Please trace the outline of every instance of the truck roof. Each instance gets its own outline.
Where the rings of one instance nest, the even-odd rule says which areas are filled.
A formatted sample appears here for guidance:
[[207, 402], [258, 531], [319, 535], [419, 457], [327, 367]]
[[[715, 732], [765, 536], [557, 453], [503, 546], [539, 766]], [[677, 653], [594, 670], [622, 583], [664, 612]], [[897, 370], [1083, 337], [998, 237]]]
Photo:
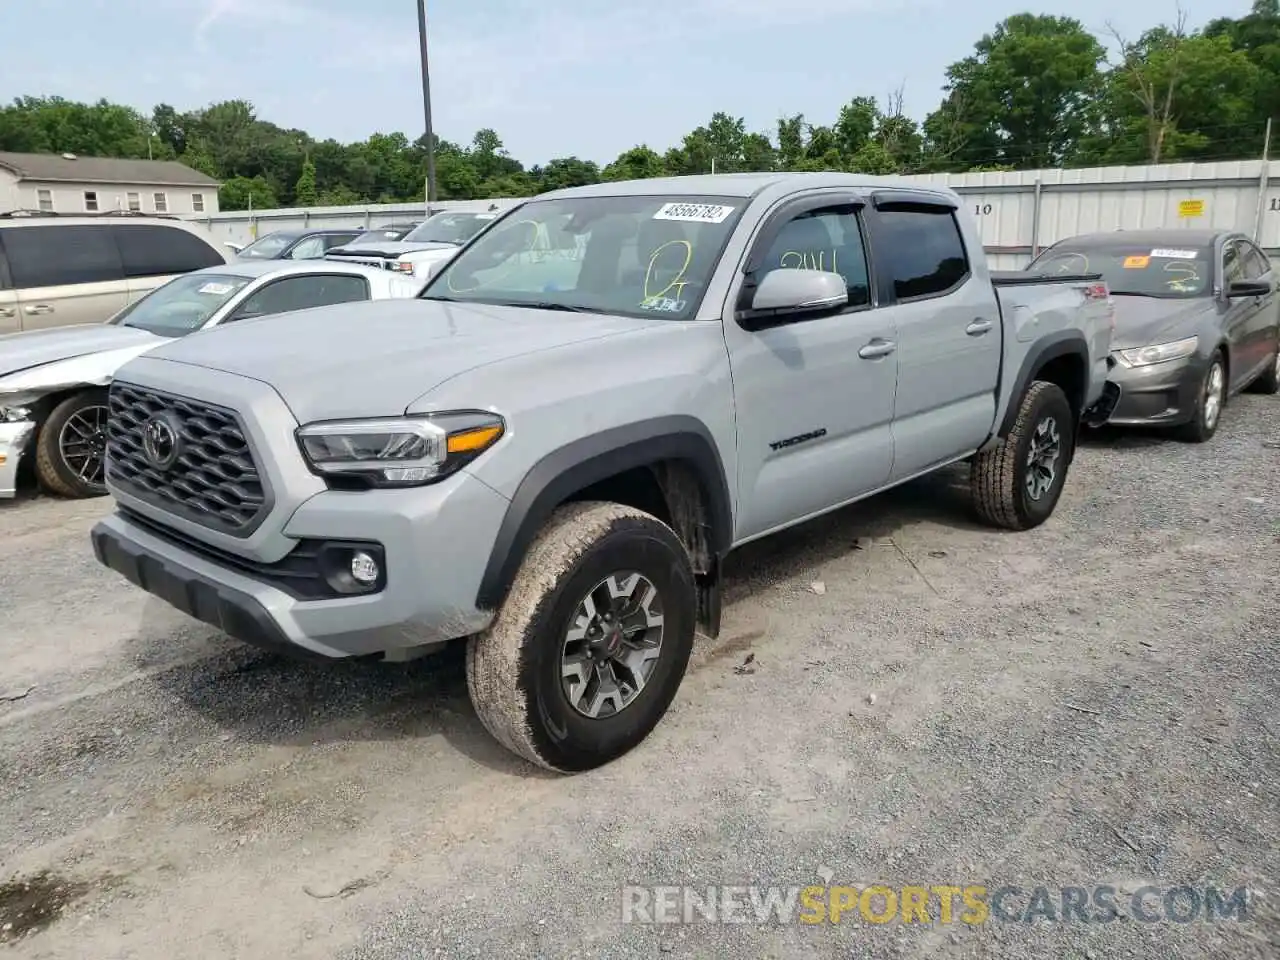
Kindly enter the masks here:
[[759, 172], [667, 177], [598, 183], [548, 192], [540, 195], [538, 199], [573, 197], [600, 197], [644, 194], [721, 196], [750, 198], [768, 191], [783, 195], [804, 189], [827, 187], [898, 189], [926, 194], [941, 195], [954, 199], [958, 196], [948, 187], [923, 185], [902, 177], [865, 175], [836, 172]]

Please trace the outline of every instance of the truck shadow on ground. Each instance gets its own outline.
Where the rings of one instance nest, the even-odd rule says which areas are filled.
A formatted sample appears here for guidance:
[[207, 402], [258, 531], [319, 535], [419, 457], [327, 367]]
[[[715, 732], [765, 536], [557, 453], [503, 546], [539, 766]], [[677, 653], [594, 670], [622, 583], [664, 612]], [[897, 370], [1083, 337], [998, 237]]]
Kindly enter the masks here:
[[[464, 645], [460, 642], [440, 652], [401, 665], [374, 661], [302, 662], [235, 644], [197, 663], [155, 673], [147, 680], [197, 715], [197, 722], [230, 732], [237, 742], [298, 746], [371, 740], [444, 738], [450, 746], [480, 765], [518, 776], [542, 774], [498, 746], [485, 731], [468, 702]], [[778, 581], [794, 578], [801, 581], [824, 565], [859, 548], [859, 542], [894, 537], [899, 531], [930, 522], [953, 529], [992, 531], [975, 520], [968, 505], [968, 467], [958, 465], [744, 547], [728, 558], [724, 599], [727, 606]], [[716, 647], [734, 640], [724, 635], [698, 659], [703, 666], [723, 659]], [[165, 642], [158, 632], [135, 648], [136, 657], [146, 660], [150, 646]]]

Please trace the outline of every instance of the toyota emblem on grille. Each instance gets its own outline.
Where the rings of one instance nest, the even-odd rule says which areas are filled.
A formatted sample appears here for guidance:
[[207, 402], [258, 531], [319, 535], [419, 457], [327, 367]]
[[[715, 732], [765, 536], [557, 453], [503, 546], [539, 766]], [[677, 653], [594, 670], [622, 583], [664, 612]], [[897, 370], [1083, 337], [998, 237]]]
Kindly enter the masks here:
[[168, 416], [162, 414], [154, 417], [144, 423], [142, 430], [142, 446], [144, 454], [151, 465], [160, 470], [166, 470], [176, 462], [180, 453], [180, 444], [176, 426]]

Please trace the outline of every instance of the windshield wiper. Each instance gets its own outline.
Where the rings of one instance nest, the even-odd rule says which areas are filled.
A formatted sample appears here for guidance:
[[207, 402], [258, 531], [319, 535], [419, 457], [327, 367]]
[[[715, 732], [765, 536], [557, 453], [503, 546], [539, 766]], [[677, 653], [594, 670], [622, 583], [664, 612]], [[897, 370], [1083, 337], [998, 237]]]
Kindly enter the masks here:
[[575, 313], [599, 313], [600, 311], [585, 307], [553, 301], [496, 301], [493, 305], [517, 307]]

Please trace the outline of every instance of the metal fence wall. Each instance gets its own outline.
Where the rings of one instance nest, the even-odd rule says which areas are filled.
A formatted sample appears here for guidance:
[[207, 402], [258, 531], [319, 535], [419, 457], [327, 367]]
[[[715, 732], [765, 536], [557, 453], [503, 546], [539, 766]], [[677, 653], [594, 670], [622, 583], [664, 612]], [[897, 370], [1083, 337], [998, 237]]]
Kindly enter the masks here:
[[[978, 221], [992, 267], [1012, 269], [1025, 265], [1035, 251], [1068, 236], [1099, 230], [1154, 228], [1230, 228], [1255, 236], [1268, 250], [1280, 250], [1280, 179], [1264, 178], [1265, 161], [1169, 164], [1153, 166], [931, 175], [905, 178], [918, 183], [949, 186], [961, 194]], [[206, 224], [218, 239], [241, 243], [273, 230], [315, 226], [374, 226], [394, 220], [421, 219], [425, 212], [423, 203], [301, 209], [280, 209], [187, 216], [191, 220]], [[521, 201], [516, 199], [437, 202], [436, 208], [469, 211], [502, 210]]]

